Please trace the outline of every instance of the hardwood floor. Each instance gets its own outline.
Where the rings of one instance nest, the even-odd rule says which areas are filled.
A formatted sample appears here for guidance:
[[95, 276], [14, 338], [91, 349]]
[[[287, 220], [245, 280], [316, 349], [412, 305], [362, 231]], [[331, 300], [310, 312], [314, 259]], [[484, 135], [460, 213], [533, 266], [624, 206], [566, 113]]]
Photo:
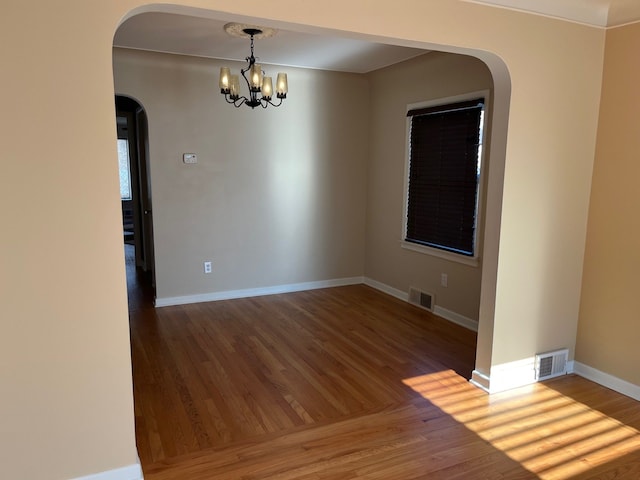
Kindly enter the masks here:
[[467, 383], [475, 356], [475, 334], [365, 286], [353, 286], [280, 295], [155, 309], [143, 301], [130, 301], [137, 445], [146, 479], [419, 479], [640, 478], [640, 412], [639, 403], [573, 375], [491, 397]]

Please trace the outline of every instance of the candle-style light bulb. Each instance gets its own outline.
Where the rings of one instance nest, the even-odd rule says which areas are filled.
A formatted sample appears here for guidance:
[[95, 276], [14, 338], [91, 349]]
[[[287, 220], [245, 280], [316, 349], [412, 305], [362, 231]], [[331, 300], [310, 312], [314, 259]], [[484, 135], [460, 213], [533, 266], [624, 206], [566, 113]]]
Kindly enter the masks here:
[[263, 78], [262, 87], [262, 97], [266, 99], [266, 100], [270, 100], [272, 97], [273, 93], [272, 78], [270, 77], [265, 77]]
[[286, 98], [286, 94], [288, 93], [288, 88], [287, 73], [278, 73], [277, 77], [276, 86], [276, 93], [278, 98]]
[[237, 75], [231, 75], [230, 82], [230, 95], [233, 100], [238, 99], [240, 94], [240, 89], [239, 76]]
[[230, 78], [231, 76], [229, 67], [221, 67], [220, 71], [219, 84], [220, 89], [222, 93], [229, 93], [230, 85]]
[[261, 65], [257, 64], [253, 64], [250, 69], [249, 74], [250, 89], [255, 92], [260, 92], [262, 87], [263, 77]]

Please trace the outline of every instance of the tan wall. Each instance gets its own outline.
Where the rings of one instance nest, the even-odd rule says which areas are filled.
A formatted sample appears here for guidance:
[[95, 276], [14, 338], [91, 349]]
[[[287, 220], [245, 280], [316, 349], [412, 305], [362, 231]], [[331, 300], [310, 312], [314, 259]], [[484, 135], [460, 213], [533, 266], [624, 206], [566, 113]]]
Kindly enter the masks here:
[[638, 52], [640, 48], [640, 23], [610, 30], [607, 34], [602, 98], [592, 190], [576, 353], [577, 361], [640, 386], [640, 349], [638, 345], [640, 326], [640, 298], [638, 294], [640, 265], [640, 252], [638, 239], [640, 235], [640, 192], [636, 184], [640, 174], [640, 163], [638, 155], [640, 144], [638, 112], [640, 108], [640, 67], [638, 63]]
[[[412, 60], [374, 72], [369, 76], [371, 83], [371, 127], [368, 184], [366, 276], [404, 292], [411, 286], [434, 294], [437, 305], [474, 320], [478, 319], [480, 296], [481, 268], [467, 265], [401, 248], [405, 193], [406, 135], [406, 112], [409, 104], [491, 89], [492, 85], [491, 75], [484, 63], [472, 57], [432, 52]], [[440, 273], [448, 274], [448, 288], [440, 287]], [[477, 237], [482, 240], [482, 229]]]
[[[292, 68], [286, 69], [291, 87], [289, 97], [281, 107], [251, 110], [247, 106], [237, 109], [227, 104], [217, 89], [217, 75], [224, 62], [199, 58], [116, 49], [114, 55], [115, 92], [133, 96], [145, 107], [148, 117], [153, 201], [157, 296], [162, 298], [362, 276], [364, 268], [365, 188], [366, 176], [368, 84], [363, 76]], [[198, 154], [198, 165], [184, 165], [181, 160], [184, 151]], [[213, 274], [203, 274], [204, 260], [213, 260]], [[274, 77], [279, 67], [265, 65], [265, 70]], [[236, 71], [243, 65], [225, 62]]]
[[[113, 33], [128, 11], [143, 4], [142, 0], [113, 0], [106, 2], [24, 0], [4, 3], [0, 20], [0, 58], [4, 59], [0, 81], [5, 115], [1, 118], [0, 203], [3, 233], [0, 240], [0, 323], [0, 395], [2, 399], [0, 459], [3, 477], [15, 479], [65, 479], [136, 463], [125, 283], [117, 167], [112, 56]], [[324, 28], [421, 48], [473, 49], [493, 68], [496, 97], [492, 167], [488, 184], [505, 188], [489, 192], [480, 312], [479, 368], [487, 372], [491, 365], [528, 357], [540, 350], [575, 343], [587, 213], [600, 92], [604, 35], [601, 30], [469, 3], [442, 0], [377, 3], [374, 10], [368, 0], [327, 0], [300, 8], [299, 0], [225, 2], [221, 0], [173, 0], [171, 4], [199, 6], [197, 13], [233, 20], [244, 14], [246, 20], [319, 33]]]

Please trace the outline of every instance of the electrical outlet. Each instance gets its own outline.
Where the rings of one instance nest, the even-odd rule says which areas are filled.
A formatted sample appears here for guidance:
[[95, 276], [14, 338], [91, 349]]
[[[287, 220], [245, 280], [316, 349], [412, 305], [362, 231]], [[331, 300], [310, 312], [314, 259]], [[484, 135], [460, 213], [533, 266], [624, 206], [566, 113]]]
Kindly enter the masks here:
[[447, 287], [448, 285], [448, 276], [446, 273], [442, 273], [441, 276], [441, 286], [443, 287]]
[[206, 274], [210, 274], [212, 271], [212, 262], [210, 261], [205, 261], [204, 264], [204, 273]]

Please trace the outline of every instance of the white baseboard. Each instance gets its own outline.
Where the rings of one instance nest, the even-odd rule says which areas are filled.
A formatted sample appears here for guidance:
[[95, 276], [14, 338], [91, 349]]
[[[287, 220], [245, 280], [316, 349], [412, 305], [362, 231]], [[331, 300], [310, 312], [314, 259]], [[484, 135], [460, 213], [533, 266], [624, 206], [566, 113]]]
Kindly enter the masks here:
[[486, 375], [476, 370], [473, 370], [472, 377], [469, 381], [472, 384], [490, 394], [490, 378]]
[[594, 382], [634, 399], [640, 401], [640, 386], [631, 383], [614, 376], [601, 371], [577, 361], [574, 361], [573, 368], [574, 373]]
[[572, 359], [571, 361], [568, 361], [566, 366], [567, 370], [567, 374], [575, 373], [574, 372], [575, 363]]
[[[535, 372], [535, 357], [498, 365], [492, 367], [490, 376], [474, 369], [470, 383], [489, 393], [496, 393], [536, 383]], [[631, 383], [576, 361], [569, 361], [567, 365], [567, 373], [574, 373], [636, 400], [640, 401], [640, 386]], [[477, 332], [479, 327], [477, 321], [448, 310], [436, 305], [434, 309], [434, 313], [452, 322]], [[408, 294], [365, 276], [364, 283], [369, 286], [404, 301], [408, 301]]]
[[[526, 359], [492, 367], [490, 377], [474, 369], [470, 382], [479, 388], [489, 393], [495, 393], [535, 383], [535, 358]], [[569, 361], [567, 365], [567, 373], [574, 373], [605, 387], [634, 399], [640, 401], [640, 386], [631, 383], [576, 361]]]
[[[452, 311], [436, 305], [434, 305], [433, 313], [447, 320], [474, 331], [478, 332], [478, 321], [474, 320]], [[369, 286], [406, 302], [410, 301], [408, 293], [401, 291], [390, 286], [367, 277], [364, 278], [364, 283]]]
[[468, 329], [473, 331], [478, 332], [478, 321], [467, 317], [457, 313], [436, 305], [433, 310], [435, 314], [450, 321]]
[[143, 473], [139, 460], [138, 463], [124, 467], [119, 468], [82, 477], [78, 477], [72, 480], [143, 480]]
[[493, 366], [492, 365], [490, 376], [476, 370], [472, 371], [472, 377], [469, 382], [488, 393], [493, 394], [532, 384], [536, 382], [535, 373], [535, 357], [530, 358]]
[[[193, 295], [172, 297], [156, 298], [155, 307], [161, 307], [233, 299], [276, 294], [289, 293], [307, 290], [359, 284], [363, 283], [371, 287], [404, 301], [408, 301], [408, 293], [402, 291], [367, 277], [349, 277], [338, 279], [283, 285], [250, 289], [234, 290]], [[433, 310], [435, 314], [452, 322], [474, 331], [478, 332], [478, 322], [455, 312], [436, 305]]]
[[489, 393], [496, 393], [505, 391], [536, 383], [535, 368], [535, 357], [531, 357], [520, 360], [492, 366], [489, 379], [489, 385], [488, 389]]
[[408, 293], [402, 291], [389, 286], [385, 284], [372, 279], [368, 277], [364, 277], [363, 282], [366, 285], [390, 295], [401, 300], [408, 302]]
[[194, 295], [172, 297], [156, 298], [154, 306], [159, 307], [197, 303], [260, 296], [296, 292], [324, 288], [360, 284], [364, 283], [363, 277], [348, 277], [346, 278], [301, 283], [249, 289], [233, 290]]

